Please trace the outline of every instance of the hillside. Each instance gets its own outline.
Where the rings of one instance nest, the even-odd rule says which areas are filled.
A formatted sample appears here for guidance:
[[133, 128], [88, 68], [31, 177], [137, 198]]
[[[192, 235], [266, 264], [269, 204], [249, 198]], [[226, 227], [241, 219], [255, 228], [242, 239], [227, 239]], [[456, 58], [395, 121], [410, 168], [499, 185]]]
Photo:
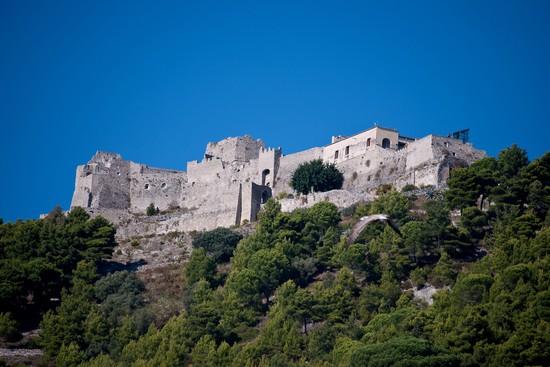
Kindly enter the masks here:
[[[526, 152], [514, 145], [500, 152], [497, 158], [482, 158], [467, 168], [454, 168], [444, 191], [407, 186], [398, 191], [382, 184], [375, 199], [339, 210], [333, 203], [322, 201], [307, 208], [284, 212], [276, 198], [268, 200], [254, 225], [203, 232], [170, 232], [162, 235], [130, 236], [114, 244], [114, 228], [101, 217], [91, 218], [81, 209], [75, 209], [66, 216], [56, 210], [43, 220], [0, 224], [1, 261], [0, 326], [1, 336], [14, 346], [29, 314], [40, 324], [40, 335], [28, 346], [37, 345], [45, 351], [45, 359], [57, 366], [455, 366], [548, 366], [550, 337], [550, 152], [529, 163]], [[346, 244], [350, 226], [364, 215], [386, 213], [399, 225], [402, 237], [382, 222], [368, 226], [353, 244]]]

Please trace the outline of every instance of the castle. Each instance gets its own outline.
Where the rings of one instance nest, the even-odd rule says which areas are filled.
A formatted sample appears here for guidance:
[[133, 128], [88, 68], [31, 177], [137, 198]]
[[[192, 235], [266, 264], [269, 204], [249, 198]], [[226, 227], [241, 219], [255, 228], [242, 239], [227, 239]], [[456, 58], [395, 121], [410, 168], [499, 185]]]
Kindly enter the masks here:
[[[377, 126], [348, 137], [336, 135], [328, 145], [284, 156], [281, 149], [267, 148], [264, 143], [249, 136], [230, 138], [208, 144], [203, 160], [187, 162], [187, 171], [161, 169], [125, 160], [118, 154], [98, 151], [88, 163], [77, 168], [76, 181], [71, 207], [81, 206], [94, 215], [100, 214], [119, 224], [129, 225], [138, 218], [143, 218], [147, 207], [152, 203], [159, 208], [162, 214], [147, 218], [156, 232], [207, 230], [221, 226], [226, 227], [256, 220], [262, 205], [272, 196], [279, 197], [284, 210], [288, 211], [324, 200], [332, 201], [341, 208], [372, 197], [374, 188], [389, 183], [398, 190], [406, 185], [443, 187], [452, 168], [466, 166], [485, 156], [485, 152], [475, 149], [471, 144], [455, 138], [430, 135], [420, 139], [403, 137], [395, 130]], [[310, 194], [306, 197], [284, 199], [294, 190], [289, 186], [292, 175], [299, 164], [319, 159], [334, 164], [345, 176], [342, 190]]]

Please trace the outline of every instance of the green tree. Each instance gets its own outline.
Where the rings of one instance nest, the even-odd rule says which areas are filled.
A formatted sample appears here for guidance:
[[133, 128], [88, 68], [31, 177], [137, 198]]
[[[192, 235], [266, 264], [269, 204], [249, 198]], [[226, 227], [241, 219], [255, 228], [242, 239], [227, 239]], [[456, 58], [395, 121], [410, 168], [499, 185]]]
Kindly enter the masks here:
[[311, 208], [308, 209], [308, 215], [315, 226], [320, 230], [321, 234], [324, 234], [330, 227], [335, 227], [339, 224], [340, 218], [336, 205], [327, 201], [314, 204]]
[[91, 309], [91, 310], [83, 324], [84, 330], [83, 340], [86, 346], [86, 354], [88, 358], [96, 356], [102, 353], [108, 353], [111, 341], [113, 336], [111, 332], [112, 326], [104, 315], [103, 312], [96, 307]]
[[61, 348], [59, 353], [56, 358], [56, 366], [63, 367], [74, 367], [78, 366], [78, 365], [85, 360], [84, 353], [80, 348], [77, 343], [74, 342], [67, 345], [63, 344]]
[[20, 335], [18, 328], [18, 324], [16, 320], [14, 320], [9, 312], [7, 313], [0, 312], [0, 339], [12, 340], [17, 339]]
[[261, 302], [260, 288], [261, 284], [258, 273], [253, 270], [248, 268], [241, 269], [243, 270], [232, 271], [227, 281], [227, 285], [230, 291], [233, 291], [238, 297], [241, 303], [247, 306], [257, 308], [260, 306]]
[[444, 200], [429, 200], [424, 203], [424, 208], [426, 211], [425, 221], [429, 229], [430, 235], [435, 241], [436, 245], [438, 249], [443, 245], [443, 241], [447, 234], [447, 228], [451, 223], [450, 214], [447, 208]]
[[159, 209], [155, 207], [154, 203], [150, 203], [148, 207], [146, 209], [146, 215], [149, 216], [153, 216], [159, 213]]
[[486, 157], [473, 163], [469, 169], [470, 173], [474, 176], [475, 182], [477, 184], [477, 188], [479, 196], [479, 209], [483, 209], [483, 205], [486, 199], [491, 192], [492, 187], [496, 186], [498, 182], [497, 171], [497, 162], [494, 158], [490, 157]]
[[441, 255], [436, 265], [430, 274], [430, 283], [436, 287], [442, 287], [446, 285], [452, 285], [456, 277], [456, 271], [453, 269], [451, 260], [449, 256], [446, 251], [442, 251]]
[[432, 345], [429, 341], [412, 337], [397, 337], [386, 342], [369, 345], [358, 345], [351, 350], [349, 366], [353, 367], [368, 366], [390, 367], [397, 366], [423, 366], [427, 367], [460, 366], [459, 359], [455, 356]]
[[459, 209], [462, 211], [463, 208], [471, 206], [475, 206], [479, 195], [479, 187], [475, 175], [466, 168], [459, 168], [452, 170], [450, 177], [447, 182], [449, 189], [443, 194], [450, 209]]
[[357, 211], [355, 216], [360, 217], [364, 215], [381, 213], [389, 215], [395, 221], [400, 225], [403, 225], [412, 219], [409, 216], [409, 212], [412, 207], [411, 201], [409, 197], [400, 193], [393, 189], [381, 195], [371, 202], [369, 206]]
[[342, 173], [338, 170], [334, 164], [327, 163], [323, 163], [321, 159], [317, 159], [309, 162], [300, 164], [293, 174], [291, 181], [291, 186], [298, 192], [306, 195], [312, 192], [323, 192], [336, 189], [341, 189], [344, 179]]
[[216, 344], [213, 338], [208, 334], [207, 334], [200, 338], [191, 352], [191, 358], [193, 362], [192, 366], [201, 367], [215, 367], [219, 365], [215, 364], [216, 352]]
[[145, 291], [145, 287], [142, 281], [133, 273], [126, 271], [120, 271], [109, 274], [97, 281], [94, 286], [95, 296], [100, 303], [103, 316], [115, 327], [121, 326], [124, 317], [133, 314], [133, 312], [144, 306], [144, 301], [141, 294]]
[[186, 266], [184, 271], [186, 279], [187, 285], [191, 285], [199, 280], [199, 279], [203, 278], [208, 281], [212, 281], [214, 276], [216, 272], [216, 264], [211, 256], [210, 257], [202, 247], [197, 249], [193, 250], [189, 262]]
[[405, 247], [411, 259], [416, 263], [420, 262], [424, 256], [431, 255], [433, 252], [433, 243], [429, 225], [423, 221], [414, 221], [406, 223], [401, 229], [403, 234]]
[[256, 276], [259, 281], [260, 288], [259, 290], [264, 294], [267, 303], [268, 301], [271, 294], [277, 287], [287, 274], [289, 269], [289, 263], [287, 258], [281, 252], [274, 249], [261, 249], [252, 255], [249, 262], [248, 267]]
[[92, 262], [81, 261], [75, 270], [70, 291], [63, 290], [60, 305], [55, 309], [55, 313], [50, 310], [44, 315], [40, 324], [41, 332], [38, 339], [38, 343], [45, 349], [47, 358], [54, 358], [60, 353], [62, 346], [69, 347], [71, 343], [75, 343], [82, 351], [87, 347], [86, 343], [84, 339], [85, 329], [85, 322], [94, 307], [94, 288], [93, 283], [97, 276], [94, 263]]
[[508, 178], [511, 178], [519, 174], [520, 170], [526, 166], [527, 166], [529, 162], [526, 150], [519, 147], [514, 143], [511, 147], [501, 150], [498, 155], [498, 169], [500, 174]]
[[228, 261], [238, 243], [243, 237], [242, 235], [229, 229], [220, 227], [213, 230], [201, 233], [193, 240], [192, 244], [194, 248], [204, 248], [209, 255], [211, 255], [216, 262], [224, 262]]

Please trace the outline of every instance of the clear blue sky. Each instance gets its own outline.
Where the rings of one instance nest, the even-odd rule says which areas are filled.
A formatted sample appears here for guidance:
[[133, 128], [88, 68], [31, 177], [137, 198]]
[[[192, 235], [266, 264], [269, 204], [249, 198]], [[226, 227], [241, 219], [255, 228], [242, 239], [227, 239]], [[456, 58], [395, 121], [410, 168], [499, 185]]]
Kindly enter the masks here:
[[247, 133], [288, 154], [330, 142], [331, 135], [350, 134], [369, 128], [377, 120], [379, 125], [397, 129], [405, 136], [422, 137], [431, 133], [442, 135], [469, 127], [473, 144], [491, 155], [515, 143], [527, 150], [531, 159], [541, 156], [550, 146], [550, 1], [538, 1], [193, 1], [8, 1], [0, 1], [0, 215], [5, 221], [34, 218], [58, 205], [68, 210], [73, 192], [76, 166], [87, 162], [98, 149], [120, 153], [124, 158], [157, 167], [185, 170], [187, 161], [201, 159], [207, 142]]

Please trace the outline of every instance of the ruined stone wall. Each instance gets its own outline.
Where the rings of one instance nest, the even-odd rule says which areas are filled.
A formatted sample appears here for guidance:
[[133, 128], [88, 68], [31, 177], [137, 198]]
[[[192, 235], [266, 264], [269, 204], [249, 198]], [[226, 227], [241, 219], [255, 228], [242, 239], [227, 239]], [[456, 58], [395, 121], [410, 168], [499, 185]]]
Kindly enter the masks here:
[[90, 161], [85, 165], [77, 167], [77, 175], [75, 185], [75, 190], [71, 206], [75, 206], [116, 209], [124, 209], [128, 208], [130, 200], [129, 177], [129, 162], [123, 160], [119, 154], [110, 153], [98, 151]]
[[225, 175], [225, 169], [227, 165], [225, 162], [218, 158], [205, 158], [202, 162], [194, 161], [188, 162], [187, 166], [187, 170], [188, 182], [192, 185], [199, 183], [203, 185], [211, 184], [215, 184], [215, 181], [220, 178], [222, 174]]
[[137, 164], [132, 162], [130, 166], [131, 168], [130, 195], [131, 199], [130, 206], [130, 210], [135, 213], [143, 213], [150, 204], [152, 203], [161, 210], [173, 210], [180, 206], [183, 186], [187, 180], [187, 176], [186, 172], [168, 170], [153, 168], [141, 164]]
[[385, 149], [377, 145], [368, 147], [363, 155], [337, 163], [336, 166], [344, 174], [344, 184], [343, 188], [349, 190], [356, 190], [354, 192], [367, 191], [371, 188], [376, 188], [381, 184], [390, 181], [394, 181], [405, 171], [406, 158], [403, 152], [390, 149]]
[[255, 141], [249, 134], [242, 137], [227, 138], [219, 142], [214, 142], [208, 143], [204, 158], [219, 158], [225, 162], [230, 163], [236, 161], [249, 161], [258, 158], [259, 150], [266, 147], [263, 141], [259, 139]]
[[421, 166], [434, 159], [435, 155], [433, 147], [433, 135], [428, 136], [408, 144], [404, 149], [407, 153], [407, 170], [415, 169]]
[[[453, 168], [466, 166], [485, 156], [485, 152], [474, 149], [470, 144], [464, 144], [459, 140], [431, 135], [421, 139], [401, 139], [404, 148], [396, 150], [399, 137], [396, 130], [374, 127], [348, 138], [337, 137], [332, 144], [284, 156], [280, 149], [265, 148], [264, 143], [249, 136], [225, 139], [217, 143], [208, 143], [204, 160], [187, 162], [187, 172], [152, 168], [145, 165], [123, 160], [119, 154], [99, 152], [85, 165], [78, 167], [72, 206], [83, 206], [94, 215], [101, 214], [118, 223], [123, 223], [129, 234], [139, 230], [141, 224], [143, 232], [152, 231], [159, 233], [174, 231], [210, 230], [220, 226], [227, 227], [256, 219], [263, 203], [272, 195], [276, 197], [282, 191], [293, 193], [290, 183], [292, 175], [299, 165], [315, 159], [322, 159], [326, 162], [334, 163], [344, 176], [343, 189], [283, 200], [283, 211], [310, 206], [317, 202], [328, 200], [343, 208], [357, 201], [371, 199], [378, 186], [389, 183], [398, 190], [407, 184], [418, 186], [443, 186]], [[163, 211], [161, 215], [145, 217], [145, 210], [151, 202]], [[383, 138], [391, 140], [388, 148], [381, 147]], [[338, 149], [339, 153], [335, 160], [335, 153]]]
[[85, 164], [77, 167], [76, 173], [75, 188], [72, 199], [71, 205], [72, 207], [79, 206], [85, 208], [90, 206], [93, 198], [92, 195], [92, 187], [93, 175], [87, 174]]

